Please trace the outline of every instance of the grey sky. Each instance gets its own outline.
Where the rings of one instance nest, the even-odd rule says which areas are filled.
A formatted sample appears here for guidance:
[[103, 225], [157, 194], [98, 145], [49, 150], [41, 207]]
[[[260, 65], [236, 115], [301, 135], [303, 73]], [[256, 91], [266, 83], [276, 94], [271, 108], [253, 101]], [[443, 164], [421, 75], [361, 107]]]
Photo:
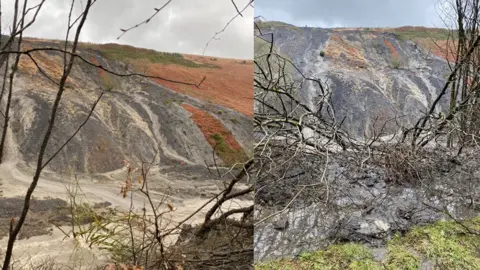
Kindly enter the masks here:
[[257, 0], [255, 8], [255, 16], [261, 16], [270, 21], [282, 21], [299, 26], [332, 27], [384, 27], [413, 26], [444, 27], [444, 23], [438, 18], [441, 11], [439, 4], [439, 0]]
[[[225, 24], [237, 13], [230, 0], [210, 0], [206, 1], [192, 0], [174, 0], [163, 10], [147, 24], [125, 34], [120, 40], [115, 39], [121, 34], [119, 28], [128, 28], [144, 20], [154, 13], [154, 8], [162, 6], [168, 0], [97, 0], [89, 15], [81, 36], [81, 40], [98, 43], [108, 43], [113, 42], [154, 49], [159, 51], [187, 53], [192, 54], [202, 54], [206, 43], [219, 31], [224, 28]], [[212, 41], [204, 54], [219, 57], [253, 59], [253, 6], [245, 10], [243, 17], [237, 17], [224, 32], [218, 35], [219, 40]], [[27, 32], [27, 36], [60, 39], [65, 37], [70, 0], [46, 0], [46, 4], [43, 8], [34, 26]], [[1, 0], [4, 13], [2, 24], [3, 31], [7, 25], [6, 19], [11, 18], [14, 0]], [[243, 8], [249, 0], [234, 0], [238, 7]], [[77, 0], [77, 16], [79, 15], [80, 5], [86, 1]], [[40, 0], [30, 0], [29, 6], [36, 4]]]

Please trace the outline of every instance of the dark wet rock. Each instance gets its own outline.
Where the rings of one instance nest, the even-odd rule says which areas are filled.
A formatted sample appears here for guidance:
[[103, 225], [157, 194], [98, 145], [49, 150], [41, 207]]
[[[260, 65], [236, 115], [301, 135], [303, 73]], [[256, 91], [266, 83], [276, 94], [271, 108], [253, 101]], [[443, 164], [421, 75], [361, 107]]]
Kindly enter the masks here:
[[273, 225], [274, 229], [282, 231], [288, 229], [289, 225], [289, 221], [287, 217], [280, 219], [273, 223]]
[[[359, 168], [348, 159], [349, 154], [338, 154], [330, 156], [331, 162], [327, 167], [326, 174], [329, 185], [328, 202], [325, 196], [320, 198], [321, 190], [306, 190], [305, 194], [300, 194], [285, 214], [289, 222], [288, 230], [277, 230], [278, 219], [285, 223], [284, 217], [274, 218], [258, 225], [255, 229], [255, 261], [284, 257], [293, 257], [303, 251], [314, 250], [326, 247], [330, 242], [360, 242], [375, 247], [381, 247], [396, 233], [403, 234], [413, 226], [429, 224], [442, 219], [448, 219], [450, 215], [456, 218], [466, 218], [479, 215], [480, 211], [472, 201], [480, 200], [480, 159], [474, 151], [457, 157], [458, 163], [449, 162], [447, 151], [441, 150], [429, 150], [424, 153], [423, 163], [414, 164], [422, 180], [412, 179], [411, 183], [398, 184], [394, 181], [389, 183], [387, 176], [388, 171], [381, 166], [368, 162], [364, 168]], [[283, 208], [299, 189], [299, 185], [310, 183], [318, 183], [318, 178], [323, 170], [324, 161], [319, 158], [309, 157], [309, 161], [300, 161], [298, 173], [302, 168], [310, 178], [294, 181], [280, 181], [263, 188], [268, 191], [257, 193], [255, 215], [262, 217]], [[438, 169], [447, 165], [452, 167], [448, 172]], [[449, 214], [444, 214], [447, 209]]]

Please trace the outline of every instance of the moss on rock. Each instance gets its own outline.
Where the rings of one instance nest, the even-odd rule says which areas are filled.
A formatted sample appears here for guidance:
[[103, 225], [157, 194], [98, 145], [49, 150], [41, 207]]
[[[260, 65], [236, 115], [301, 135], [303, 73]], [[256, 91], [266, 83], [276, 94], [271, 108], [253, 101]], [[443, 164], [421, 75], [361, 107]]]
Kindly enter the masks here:
[[262, 270], [285, 269], [329, 269], [374, 270], [378, 269], [399, 270], [407, 270], [420, 269], [423, 263], [429, 264], [436, 269], [480, 269], [480, 237], [476, 234], [480, 229], [480, 217], [459, 223], [454, 221], [440, 221], [431, 225], [415, 227], [403, 236], [397, 235], [386, 244], [387, 254], [379, 260], [375, 260], [372, 249], [363, 244], [351, 243], [336, 245], [332, 245], [326, 249], [312, 252], [305, 252], [295, 259], [285, 259], [257, 264], [254, 269]]

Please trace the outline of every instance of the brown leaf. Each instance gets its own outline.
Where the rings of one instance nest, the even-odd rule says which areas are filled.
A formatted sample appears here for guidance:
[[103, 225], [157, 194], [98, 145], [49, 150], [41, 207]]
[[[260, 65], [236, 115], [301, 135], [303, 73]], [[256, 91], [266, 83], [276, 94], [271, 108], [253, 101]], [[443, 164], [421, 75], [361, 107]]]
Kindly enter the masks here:
[[173, 205], [172, 205], [168, 203], [167, 204], [167, 205], [170, 211], [173, 211], [174, 209]]

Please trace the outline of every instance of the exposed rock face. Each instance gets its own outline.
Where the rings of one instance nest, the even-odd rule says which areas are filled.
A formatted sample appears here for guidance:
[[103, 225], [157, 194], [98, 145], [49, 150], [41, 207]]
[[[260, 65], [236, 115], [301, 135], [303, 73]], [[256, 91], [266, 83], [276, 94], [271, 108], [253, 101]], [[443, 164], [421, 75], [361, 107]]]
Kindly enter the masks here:
[[[398, 150], [401, 155], [375, 157], [370, 151], [355, 150], [331, 153], [322, 156], [294, 150], [287, 151], [283, 149], [270, 155], [276, 157], [275, 164], [283, 164], [271, 170], [257, 183], [256, 204], [256, 219], [263, 220], [255, 229], [255, 261], [261, 261], [295, 256], [304, 251], [318, 250], [334, 242], [360, 242], [375, 246], [381, 246], [396, 233], [402, 233], [414, 226], [452, 217], [460, 219], [480, 215], [474, 201], [480, 199], [480, 195], [477, 191], [480, 186], [479, 160], [475, 150], [470, 149], [457, 158], [441, 147], [419, 151], [410, 156], [388, 144], [381, 152], [391, 154]], [[275, 49], [281, 54], [289, 58], [305, 75], [322, 79], [330, 88], [337, 121], [345, 120], [342, 127], [354, 136], [360, 137], [372, 134], [374, 120], [378, 118], [377, 128], [390, 118], [398, 115], [400, 124], [408, 126], [414, 123], [431, 104], [443, 87], [449, 73], [448, 62], [413, 42], [401, 40], [391, 33], [358, 29], [337, 29], [301, 28], [277, 22], [260, 23], [265, 40], [270, 36], [266, 33], [273, 33]], [[298, 97], [315, 112], [319, 89], [306, 82], [298, 93]], [[439, 110], [447, 110], [449, 93], [440, 103]], [[397, 132], [397, 125], [389, 125], [387, 131]]]
[[[480, 162], [475, 151], [463, 154], [455, 161], [446, 157], [446, 149], [423, 152], [425, 161], [411, 164], [421, 180], [411, 178], [411, 182], [400, 185], [391, 181], [389, 171], [379, 164], [369, 163], [362, 167], [356, 165], [350, 160], [356, 156], [345, 154], [331, 156], [325, 171], [325, 178], [321, 179], [325, 166], [325, 159], [313, 156], [295, 161], [290, 166], [298, 169], [289, 171], [282, 180], [275, 181], [257, 192], [256, 203], [257, 217], [265, 217], [283, 209], [301, 189], [302, 186], [307, 186], [290, 205], [287, 211], [256, 226], [254, 239], [255, 247], [255, 261], [262, 261], [285, 257], [293, 257], [305, 251], [311, 251], [326, 247], [330, 242], [359, 242], [376, 247], [381, 246], [395, 234], [408, 231], [412, 226], [429, 224], [440, 219], [447, 219], [453, 217], [457, 219], [478, 216], [479, 212], [475, 202], [480, 199], [480, 193], [475, 191], [480, 187]], [[303, 171], [302, 178], [292, 177]], [[277, 224], [289, 224], [281, 227]]]
[[[376, 127], [381, 127], [385, 121], [395, 116], [402, 117], [398, 120], [404, 125], [408, 125], [417, 120], [418, 113], [424, 111], [433, 101], [443, 86], [446, 78], [449, 74], [448, 66], [446, 61], [413, 42], [400, 40], [397, 36], [391, 33], [358, 29], [330, 29], [299, 27], [276, 22], [272, 23], [268, 22], [260, 24], [265, 39], [270, 39], [268, 33], [274, 33], [274, 44], [280, 53], [291, 58], [292, 62], [306, 75], [319, 78], [324, 80], [332, 92], [332, 99], [338, 122], [345, 118], [344, 127], [354, 136], [364, 136], [365, 132], [371, 134], [375, 120], [378, 116]], [[320, 90], [307, 82], [298, 94], [313, 110]], [[439, 109], [445, 110], [448, 106], [445, 98], [440, 104]], [[397, 125], [388, 125], [389, 131], [396, 131]], [[324, 56], [320, 56], [323, 50]]]
[[[170, 90], [148, 79], [137, 77], [115, 77], [90, 66], [77, 59], [62, 99], [52, 136], [47, 148], [46, 158], [50, 157], [76, 130], [85, 119], [92, 105], [102, 90], [112, 87], [104, 96], [95, 110], [91, 118], [64, 150], [50, 163], [49, 169], [59, 172], [102, 173], [122, 168], [124, 159], [136, 161], [150, 161], [157, 152], [162, 165], [183, 163], [187, 165], [212, 164], [212, 148], [200, 129], [190, 117], [190, 113], [182, 107], [182, 103], [186, 103], [208, 112], [221, 121], [245, 150], [249, 152], [252, 145], [252, 122], [247, 116], [230, 109], [210, 104]], [[57, 87], [42, 76], [28, 59], [23, 59], [15, 80], [12, 103], [12, 112], [10, 124], [12, 135], [8, 144], [7, 159], [23, 161], [33, 166], [50, 117], [52, 103], [56, 94]], [[87, 59], [119, 73], [133, 72], [125, 62], [108, 60], [98, 51], [80, 50], [80, 54]], [[44, 52], [36, 55], [48, 74], [58, 78], [61, 70], [62, 56], [55, 52]], [[52, 46], [47, 42], [44, 46]]]

